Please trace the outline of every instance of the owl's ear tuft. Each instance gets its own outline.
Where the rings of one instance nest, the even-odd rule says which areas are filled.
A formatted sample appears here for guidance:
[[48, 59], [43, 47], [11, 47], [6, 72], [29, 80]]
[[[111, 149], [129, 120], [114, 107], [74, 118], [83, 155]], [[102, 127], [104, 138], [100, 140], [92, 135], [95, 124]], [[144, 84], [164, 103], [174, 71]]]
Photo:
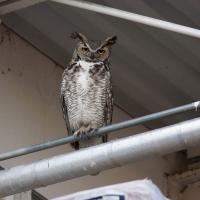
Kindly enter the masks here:
[[78, 39], [84, 43], [88, 42], [87, 41], [87, 39], [82, 33], [74, 32], [71, 34], [71, 38], [74, 39]]
[[72, 32], [74, 33], [71, 33], [70, 37], [73, 39], [77, 39], [79, 36], [77, 32]]
[[116, 43], [117, 37], [118, 36], [110, 36], [112, 37], [108, 37], [105, 41], [106, 45], [112, 45]]

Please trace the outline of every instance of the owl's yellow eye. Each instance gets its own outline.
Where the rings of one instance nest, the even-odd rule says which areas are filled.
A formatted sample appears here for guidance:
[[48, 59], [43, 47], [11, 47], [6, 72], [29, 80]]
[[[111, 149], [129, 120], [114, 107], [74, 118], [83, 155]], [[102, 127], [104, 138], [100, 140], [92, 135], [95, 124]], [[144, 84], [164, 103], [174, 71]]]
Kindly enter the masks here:
[[83, 47], [81, 49], [83, 52], [87, 52], [89, 49], [87, 47]]
[[100, 49], [97, 51], [100, 55], [101, 54], [105, 53], [105, 50], [104, 49]]

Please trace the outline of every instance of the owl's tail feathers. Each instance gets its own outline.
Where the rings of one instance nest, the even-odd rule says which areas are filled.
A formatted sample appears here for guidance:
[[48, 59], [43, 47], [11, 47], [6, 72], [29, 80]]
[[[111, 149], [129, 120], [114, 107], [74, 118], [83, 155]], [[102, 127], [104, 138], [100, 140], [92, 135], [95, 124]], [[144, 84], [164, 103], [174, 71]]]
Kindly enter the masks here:
[[102, 138], [103, 137], [92, 137], [94, 138], [87, 139], [80, 141], [79, 142], [79, 148], [87, 148], [88, 147], [97, 145], [103, 143]]
[[[95, 141], [92, 142], [91, 140], [92, 140], [91, 138], [87, 140], [89, 140], [90, 141], [85, 140], [80, 142], [75, 142], [74, 142], [70, 144], [72, 147], [73, 148], [76, 150], [79, 150], [81, 148], [85, 148], [87, 147], [96, 145], [102, 143], [106, 143], [107, 141], [107, 135], [103, 136], [102, 136], [100, 140], [102, 140], [98, 142], [99, 139], [96, 139], [95, 137]], [[82, 144], [80, 145], [79, 143], [80, 143]]]
[[103, 135], [102, 138], [103, 143], [106, 143], [108, 140], [108, 135], [106, 134], [107, 135]]
[[79, 150], [79, 142], [72, 142], [74, 143], [70, 143], [71, 147], [75, 149], [75, 150]]

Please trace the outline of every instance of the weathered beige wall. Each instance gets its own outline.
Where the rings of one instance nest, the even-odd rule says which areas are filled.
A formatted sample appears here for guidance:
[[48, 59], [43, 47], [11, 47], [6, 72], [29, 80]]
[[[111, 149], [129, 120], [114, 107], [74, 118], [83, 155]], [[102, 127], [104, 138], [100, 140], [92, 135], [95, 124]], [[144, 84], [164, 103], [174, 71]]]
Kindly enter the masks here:
[[183, 192], [182, 197], [180, 200], [199, 200], [200, 198], [200, 185], [199, 183], [197, 184], [196, 185], [189, 188], [188, 188]]
[[[1, 25], [0, 30], [0, 119], [0, 153], [21, 147], [43, 142], [48, 140], [62, 137], [66, 135], [66, 131], [60, 107], [59, 94], [60, 81], [62, 69], [48, 58], [42, 54], [37, 50], [10, 31]], [[163, 189], [165, 185], [164, 173], [168, 173], [174, 171], [176, 167], [176, 163], [173, 158], [166, 157], [164, 158], [158, 158], [148, 159], [123, 167], [106, 171], [101, 173], [97, 176], [90, 176], [84, 177], [38, 189], [43, 194], [47, 197], [56, 197], [77, 191], [109, 184], [122, 182], [149, 177]], [[55, 155], [72, 151], [69, 145], [55, 148], [41, 152], [1, 162], [2, 167], [11, 167], [19, 164], [26, 163]], [[115, 107], [114, 121], [122, 121], [130, 118], [126, 113]], [[119, 132], [121, 136], [130, 133], [138, 133], [147, 130], [142, 125]]]

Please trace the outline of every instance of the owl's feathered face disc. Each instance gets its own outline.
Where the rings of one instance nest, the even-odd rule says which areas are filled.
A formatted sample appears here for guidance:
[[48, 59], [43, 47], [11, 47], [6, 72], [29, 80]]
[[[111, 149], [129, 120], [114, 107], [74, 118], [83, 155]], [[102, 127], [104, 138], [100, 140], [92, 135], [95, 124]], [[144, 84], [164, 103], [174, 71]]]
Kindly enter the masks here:
[[76, 48], [75, 49], [73, 56], [74, 59], [78, 59], [83, 60], [94, 62], [103, 62], [109, 58], [111, 51], [111, 47], [114, 43], [115, 44], [117, 37], [115, 36], [109, 37], [105, 40], [104, 41], [100, 41], [88, 40], [83, 34], [74, 32], [72, 35], [72, 38], [75, 39], [79, 39], [79, 43], [78, 43]]

